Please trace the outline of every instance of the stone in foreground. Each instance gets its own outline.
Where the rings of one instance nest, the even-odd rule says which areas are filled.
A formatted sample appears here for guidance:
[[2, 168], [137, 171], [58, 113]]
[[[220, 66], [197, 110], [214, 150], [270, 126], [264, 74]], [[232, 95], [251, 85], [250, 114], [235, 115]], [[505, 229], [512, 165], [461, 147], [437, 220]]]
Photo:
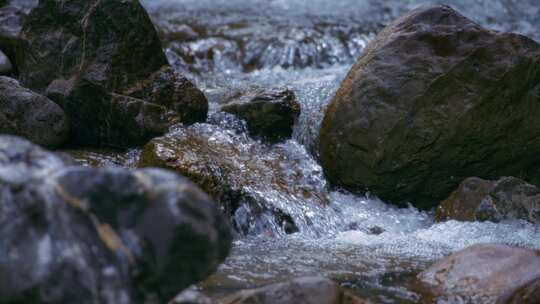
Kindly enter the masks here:
[[446, 303], [494, 303], [498, 301], [506, 303], [502, 300], [512, 295], [519, 296], [521, 290], [526, 293], [530, 292], [532, 282], [540, 278], [540, 252], [533, 250], [494, 244], [487, 244], [483, 245], [474, 245], [447, 257], [436, 263], [417, 276], [420, 281], [428, 291], [434, 302], [438, 301]]
[[469, 178], [462, 182], [456, 191], [455, 191], [438, 207], [435, 218], [439, 221], [449, 220], [472, 221], [485, 221], [487, 220], [496, 222], [509, 219], [520, 219], [528, 221], [535, 224], [540, 224], [540, 188], [530, 184], [520, 179], [512, 177], [504, 177], [497, 181], [490, 181], [477, 178]]
[[63, 110], [55, 103], [51, 100], [43, 96], [21, 86], [17, 80], [0, 75], [0, 133], [15, 135], [24, 137], [37, 144], [50, 147], [54, 147], [62, 145], [68, 140], [69, 134], [69, 124], [66, 116]]
[[251, 89], [244, 93], [240, 96], [231, 100], [226, 104], [222, 106], [221, 110], [235, 115], [246, 121], [250, 134], [256, 137], [260, 137], [271, 142], [276, 142], [291, 138], [293, 131], [293, 127], [297, 120], [300, 114], [300, 105], [296, 99], [294, 92], [286, 89]]
[[225, 298], [220, 301], [223, 304], [296, 304], [300, 303], [307, 304], [368, 304], [369, 302], [358, 298], [350, 294], [344, 290], [336, 283], [328, 279], [320, 277], [307, 277], [293, 280], [292, 281], [268, 286], [257, 289], [243, 291]]
[[209, 275], [228, 254], [231, 240], [230, 230], [214, 203], [191, 182], [173, 173], [158, 169], [130, 170], [119, 168], [103, 169], [67, 166], [70, 162], [16, 137], [0, 136], [0, 243], [0, 298], [7, 303], [102, 303], [118, 304], [143, 303], [152, 298], [163, 304], [179, 291]]
[[417, 207], [430, 208], [449, 195], [461, 181], [470, 176], [488, 177], [517, 176], [539, 184], [540, 122], [537, 118], [540, 114], [540, 45], [523, 35], [486, 30], [447, 6], [432, 6], [416, 9], [388, 26], [371, 42], [345, 79], [326, 111], [320, 134], [320, 152], [322, 165], [332, 184], [357, 192], [369, 191], [387, 201], [400, 204], [410, 201]]

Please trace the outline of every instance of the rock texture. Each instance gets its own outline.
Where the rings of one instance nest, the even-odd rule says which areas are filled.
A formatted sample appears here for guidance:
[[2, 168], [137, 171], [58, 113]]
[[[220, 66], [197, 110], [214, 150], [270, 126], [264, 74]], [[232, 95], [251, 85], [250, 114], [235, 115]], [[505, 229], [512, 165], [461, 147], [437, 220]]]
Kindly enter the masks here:
[[483, 245], [475, 245], [454, 254], [438, 262], [418, 275], [419, 280], [428, 287], [434, 302], [457, 303], [495, 303], [499, 299], [505, 303], [509, 303], [502, 300], [510, 294], [517, 296], [527, 294], [532, 291], [531, 282], [540, 278], [540, 252], [532, 250], [513, 247], [502, 245], [487, 244]]
[[[252, 234], [269, 233], [277, 227], [287, 233], [297, 232], [297, 224], [293, 221], [288, 211], [297, 208], [298, 214], [304, 214], [311, 204], [318, 206], [328, 204], [328, 199], [321, 172], [309, 170], [310, 166], [317, 166], [310, 163], [300, 164], [301, 159], [295, 159], [296, 154], [289, 154], [285, 148], [279, 146], [267, 147], [251, 139], [243, 133], [208, 124], [196, 124], [187, 128], [179, 127], [162, 137], [153, 139], [144, 148], [140, 161], [140, 167], [153, 166], [171, 169], [191, 179], [220, 203], [226, 214], [230, 216], [237, 231], [242, 234]], [[235, 124], [234, 118], [223, 122], [228, 125]], [[308, 217], [301, 220], [308, 222]]]
[[409, 201], [419, 207], [430, 208], [444, 198], [464, 179], [470, 176], [490, 177], [511, 175], [529, 179], [535, 183], [540, 182], [538, 154], [540, 150], [540, 123], [535, 117], [540, 113], [540, 46], [532, 40], [521, 35], [495, 32], [484, 29], [447, 6], [433, 6], [416, 9], [388, 26], [369, 44], [364, 53], [348, 74], [326, 111], [320, 134], [320, 155], [326, 174], [335, 185], [358, 192], [366, 190], [396, 204]]
[[540, 224], [540, 188], [527, 183], [520, 179], [512, 177], [504, 177], [497, 181], [489, 181], [476, 178], [469, 178], [462, 182], [457, 190], [452, 193], [437, 209], [436, 218], [439, 221], [451, 219], [465, 221], [487, 220], [496, 222], [506, 219], [522, 219], [536, 224]]
[[0, 5], [0, 49], [8, 58], [12, 66], [12, 72], [16, 73], [16, 67], [13, 66], [16, 62], [17, 52], [21, 46], [21, 40], [19, 36], [22, 29], [22, 25], [23, 19], [26, 14], [26, 10], [17, 6], [11, 5]]
[[246, 121], [250, 134], [256, 137], [260, 137], [271, 142], [277, 142], [282, 140], [291, 138], [294, 126], [300, 114], [300, 105], [296, 99], [294, 92], [286, 89], [253, 89], [246, 92], [240, 96], [231, 100], [226, 104], [221, 107], [221, 110], [235, 115]]
[[35, 143], [46, 146], [55, 147], [63, 144], [68, 140], [69, 132], [69, 124], [64, 112], [56, 103], [45, 97], [20, 86], [20, 84], [14, 79], [3, 76], [0, 76], [0, 133], [16, 135], [27, 138]]
[[172, 298], [178, 291], [203, 278], [213, 271], [228, 253], [231, 237], [228, 227], [214, 203], [192, 183], [173, 173], [155, 169], [133, 171], [120, 168], [101, 169], [67, 166], [66, 160], [18, 138], [0, 135], [0, 262], [0, 297], [5, 303], [140, 303], [153, 298], [162, 303]]
[[366, 304], [370, 302], [358, 298], [341, 289], [339, 285], [328, 279], [319, 277], [306, 277], [283, 283], [268, 286], [257, 289], [243, 291], [225, 298], [219, 301], [224, 304], [273, 304], [277, 303], [284, 304], [295, 304], [299, 303], [308, 304]]
[[25, 21], [22, 31], [23, 47], [17, 61], [21, 82], [33, 90], [44, 93], [63, 107], [70, 118], [74, 140], [79, 144], [125, 146], [138, 145], [165, 131], [168, 126], [176, 122], [191, 123], [205, 119], [208, 107], [206, 98], [192, 83], [169, 68], [158, 37], [148, 15], [138, 0], [119, 1], [115, 0], [41, 0]]

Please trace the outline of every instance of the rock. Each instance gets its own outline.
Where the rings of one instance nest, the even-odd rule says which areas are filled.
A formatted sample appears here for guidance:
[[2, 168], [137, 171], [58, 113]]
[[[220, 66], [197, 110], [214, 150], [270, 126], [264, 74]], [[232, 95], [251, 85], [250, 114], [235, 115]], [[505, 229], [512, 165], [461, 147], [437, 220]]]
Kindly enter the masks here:
[[84, 71], [89, 74], [96, 74], [100, 76], [101, 84], [109, 91], [117, 93], [127, 87], [147, 78], [167, 64], [160, 42], [153, 25], [144, 9], [137, 0], [118, 1], [114, 0], [41, 0], [36, 8], [31, 11], [23, 26], [22, 35], [25, 40], [24, 52], [19, 65], [21, 82], [32, 89], [43, 92], [51, 82], [57, 79], [68, 79]]
[[21, 46], [21, 40], [19, 36], [22, 29], [23, 18], [26, 14], [26, 9], [13, 5], [0, 6], [0, 49], [9, 59], [13, 69], [16, 73], [16, 68], [12, 66], [16, 63], [17, 53]]
[[208, 103], [205, 95], [186, 78], [170, 67], [165, 67], [151, 75], [148, 79], [125, 91], [124, 94], [156, 104], [164, 106], [175, 111], [179, 117], [180, 121], [186, 124], [192, 124], [196, 122], [205, 121], [207, 117], [208, 107]]
[[438, 221], [442, 221], [451, 219], [463, 221], [489, 220], [497, 222], [504, 219], [520, 219], [528, 221], [535, 224], [540, 224], [540, 189], [520, 179], [512, 177], [504, 177], [497, 181], [489, 181], [476, 178], [469, 178], [462, 182], [457, 190], [450, 195], [437, 209], [436, 218]]
[[38, 144], [51, 147], [59, 146], [63, 144], [68, 140], [69, 132], [69, 125], [63, 110], [57, 104], [45, 97], [22, 87], [16, 80], [4, 76], [0, 76], [0, 133], [22, 136]]
[[328, 107], [321, 127], [320, 138], [321, 161], [326, 174], [334, 185], [358, 192], [366, 190], [390, 202], [399, 203], [412, 202], [416, 207], [429, 208], [444, 199], [465, 178], [471, 176], [489, 177], [510, 175], [527, 178], [534, 183], [540, 182], [539, 160], [536, 156], [540, 150], [540, 122], [534, 118], [540, 113], [540, 47], [536, 42], [524, 36], [485, 30], [447, 6], [433, 6], [416, 9], [385, 28], [370, 44], [351, 70]]
[[293, 280], [289, 282], [271, 285], [257, 289], [243, 291], [225, 298], [219, 302], [223, 304], [249, 304], [253, 303], [260, 304], [295, 304], [299, 303], [308, 304], [366, 304], [370, 302], [358, 298], [341, 289], [338, 284], [328, 279], [320, 277], [306, 277]]
[[1, 50], [0, 52], [0, 75], [6, 75], [11, 73], [12, 71], [13, 73], [13, 67], [10, 60], [9, 59]]
[[540, 297], [540, 278], [538, 278], [529, 283], [513, 292], [508, 295], [501, 296], [497, 302], [497, 304], [538, 304]]
[[144, 9], [137, 0], [118, 1], [114, 0], [41, 0], [25, 21], [21, 36], [24, 40], [21, 54], [17, 61], [21, 82], [30, 88], [39, 92], [46, 92], [49, 97], [63, 107], [71, 121], [73, 137], [76, 143], [87, 145], [128, 147], [141, 144], [166, 131], [172, 123], [181, 122], [188, 124], [205, 119], [208, 107], [206, 98], [191, 82], [168, 67], [168, 63], [153, 25]]
[[502, 296], [523, 290], [531, 281], [540, 278], [540, 252], [538, 251], [502, 245], [488, 244], [470, 246], [469, 247], [437, 262], [426, 270], [418, 275], [418, 279], [430, 292], [434, 302], [457, 303], [494, 303]]
[[222, 106], [221, 110], [235, 115], [246, 121], [251, 135], [255, 136], [259, 136], [271, 142], [275, 142], [291, 138], [294, 126], [300, 114], [300, 105], [296, 99], [294, 92], [287, 89], [252, 89], [239, 97]]
[[231, 243], [230, 232], [220, 213], [208, 197], [189, 181], [172, 173], [157, 169], [131, 170], [120, 168], [91, 168], [67, 166], [64, 160], [19, 138], [0, 136], [0, 217], [0, 297], [5, 303], [141, 303], [153, 298], [162, 303], [171, 298], [180, 290], [196, 282], [214, 271], [227, 254]]
[[124, 95], [110, 93], [102, 86], [91, 79], [79, 79], [75, 81], [54, 81], [47, 90], [47, 96], [58, 103], [65, 111], [70, 119], [72, 141], [81, 145], [108, 146], [122, 148], [143, 144], [153, 137], [160, 135], [167, 131], [170, 124], [177, 121], [175, 113], [166, 107]]
[[194, 288], [189, 288], [184, 291], [178, 295], [171, 301], [170, 300], [169, 304], [214, 304], [215, 302]]
[[[189, 127], [178, 127], [164, 136], [152, 140], [144, 147], [139, 166], [152, 166], [171, 169], [189, 178], [196, 183], [219, 203], [230, 218], [237, 232], [244, 235], [251, 234], [272, 233], [277, 230], [286, 233], [297, 232], [299, 226], [309, 225], [312, 219], [304, 215], [311, 208], [316, 208], [328, 204], [328, 197], [322, 174], [318, 165], [299, 158], [301, 151], [289, 153], [287, 149], [300, 148], [295, 146], [265, 146], [253, 140], [243, 133], [209, 124], [196, 124]], [[302, 216], [293, 220], [292, 213]], [[222, 112], [227, 117], [234, 116]], [[230, 125], [230, 120], [225, 119], [226, 123]]]

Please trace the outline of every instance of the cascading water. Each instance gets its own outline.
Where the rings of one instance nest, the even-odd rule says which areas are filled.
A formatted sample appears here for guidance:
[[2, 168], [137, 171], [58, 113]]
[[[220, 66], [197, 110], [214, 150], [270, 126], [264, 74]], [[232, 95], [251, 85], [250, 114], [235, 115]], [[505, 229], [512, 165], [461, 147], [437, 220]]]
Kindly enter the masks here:
[[[329, 191], [321, 169], [316, 160], [316, 139], [324, 108], [354, 61], [378, 30], [402, 13], [423, 3], [448, 3], [483, 25], [497, 30], [516, 31], [540, 41], [540, 8], [535, 0], [521, 1], [489, 0], [416, 1], [336, 0], [144, 0], [146, 5], [163, 37], [170, 62], [192, 78], [210, 97], [219, 93], [251, 87], [288, 87], [295, 92], [302, 106], [302, 114], [294, 132], [294, 139], [285, 143], [269, 146], [229, 130], [213, 128], [212, 124], [198, 124], [195, 128], [217, 141], [232, 141], [243, 154], [228, 159], [233, 165], [242, 162], [259, 165], [263, 170], [244, 174], [243, 179], [248, 181], [244, 190], [290, 215], [298, 227], [299, 233], [286, 235], [280, 226], [272, 221], [254, 224], [265, 229], [253, 229], [257, 234], [237, 240], [232, 254], [218, 272], [200, 286], [215, 297], [234, 290], [285, 280], [295, 276], [323, 274], [342, 282], [363, 296], [384, 303], [414, 303], [418, 296], [407, 288], [406, 280], [436, 259], [475, 243], [495, 242], [540, 249], [540, 229], [526, 222], [480, 223], [451, 222], [435, 223], [431, 214], [413, 208], [399, 209], [370, 196], [356, 196], [345, 192]], [[302, 197], [294, 191], [272, 188], [268, 178], [261, 176], [273, 161], [280, 164], [279, 173], [283, 187], [313, 189], [319, 195]], [[84, 152], [84, 159], [110, 164], [131, 166], [139, 152], [131, 151], [125, 155]]]

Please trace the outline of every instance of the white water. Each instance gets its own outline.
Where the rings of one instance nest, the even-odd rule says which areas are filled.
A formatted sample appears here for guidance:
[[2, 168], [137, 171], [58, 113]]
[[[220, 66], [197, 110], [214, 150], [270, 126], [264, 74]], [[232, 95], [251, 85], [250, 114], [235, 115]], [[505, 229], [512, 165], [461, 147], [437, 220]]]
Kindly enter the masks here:
[[[167, 46], [168, 57], [176, 67], [187, 73], [207, 92], [256, 86], [267, 87], [289, 87], [295, 92], [302, 105], [302, 115], [292, 141], [268, 149], [270, 157], [283, 156], [297, 160], [285, 163], [296, 168], [283, 168], [304, 172], [302, 180], [323, 189], [326, 185], [320, 167], [308, 151], [316, 153], [316, 138], [324, 108], [353, 62], [375, 31], [403, 12], [424, 3], [446, 2], [483, 25], [497, 30], [514, 31], [540, 40], [540, 3], [536, 0], [523, 1], [463, 0], [442, 1], [308, 0], [143, 0], [161, 28], [172, 33], [184, 24], [198, 30], [198, 35], [187, 42], [170, 40]], [[277, 191], [264, 191], [259, 194], [289, 213], [299, 225], [300, 233], [286, 236], [282, 233], [273, 233], [237, 240], [232, 254], [219, 271], [202, 286], [208, 291], [217, 294], [240, 288], [251, 287], [304, 275], [323, 274], [347, 283], [360, 294], [380, 302], [415, 302], [417, 296], [406, 288], [404, 280], [436, 259], [476, 243], [501, 243], [540, 249], [540, 229], [524, 222], [482, 223], [467, 223], [452, 221], [435, 224], [432, 215], [412, 208], [399, 209], [378, 200], [339, 192], [326, 193], [331, 203], [326, 208], [307, 200], [301, 204]], [[256, 55], [262, 57], [253, 66], [245, 60]], [[369, 233], [378, 227], [385, 230], [380, 234]], [[261, 145], [252, 140], [244, 145]]]

